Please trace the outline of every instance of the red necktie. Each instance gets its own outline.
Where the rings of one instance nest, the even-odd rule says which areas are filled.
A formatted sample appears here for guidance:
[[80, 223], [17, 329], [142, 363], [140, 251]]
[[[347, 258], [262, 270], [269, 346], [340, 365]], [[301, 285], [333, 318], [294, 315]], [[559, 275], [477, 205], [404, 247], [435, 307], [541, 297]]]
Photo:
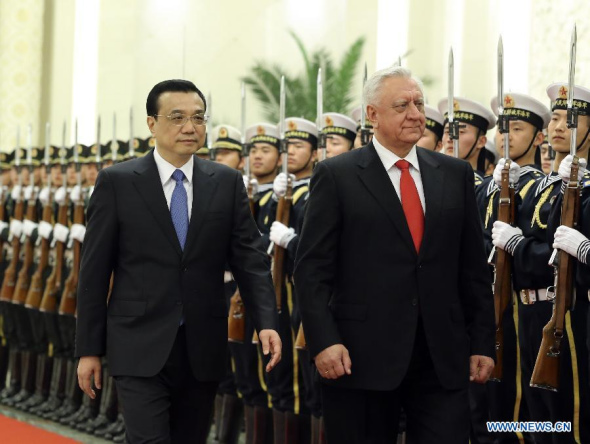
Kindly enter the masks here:
[[419, 252], [424, 230], [424, 215], [419, 195], [414, 181], [409, 171], [410, 163], [403, 159], [397, 161], [395, 164], [401, 171], [400, 190], [402, 206], [410, 231], [417, 252]]

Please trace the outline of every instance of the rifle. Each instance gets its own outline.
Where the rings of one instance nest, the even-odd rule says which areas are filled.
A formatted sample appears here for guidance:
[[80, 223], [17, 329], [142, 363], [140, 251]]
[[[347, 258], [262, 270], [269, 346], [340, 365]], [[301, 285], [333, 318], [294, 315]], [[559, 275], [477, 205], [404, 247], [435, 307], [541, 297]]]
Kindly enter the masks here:
[[455, 158], [459, 158], [459, 122], [454, 119], [454, 61], [453, 50], [451, 46], [449, 54], [448, 71], [449, 80], [448, 81], [448, 115], [447, 113], [449, 132], [449, 137], [453, 142], [453, 155]]
[[[43, 276], [48, 266], [49, 260], [49, 251], [50, 247], [48, 239], [39, 236], [38, 241], [41, 245], [41, 251], [39, 263], [31, 278], [30, 285], [25, 302], [25, 307], [33, 309], [40, 309], [43, 292]], [[47, 187], [49, 191], [48, 199], [43, 209], [42, 220], [46, 223], [51, 224], [53, 215], [53, 207], [51, 187], [51, 179], [50, 146], [50, 124], [46, 122], [46, 128], [45, 137], [46, 141], [44, 157], [47, 176]]]
[[[2, 288], [0, 292], [0, 300], [7, 302], [11, 302], [15, 291], [17, 273], [20, 255], [20, 249], [21, 245], [19, 236], [13, 236], [11, 233], [11, 258], [10, 263], [5, 270], [2, 284]], [[17, 221], [22, 223], [24, 210], [24, 205], [22, 188], [23, 184], [22, 172], [20, 162], [20, 127], [17, 130], [17, 139], [15, 153], [15, 167], [17, 171], [19, 192], [14, 209], [13, 220]]]
[[[559, 387], [560, 360], [562, 341], [564, 336], [566, 312], [574, 307], [575, 302], [574, 287], [574, 269], [576, 260], [565, 252], [560, 250], [554, 250], [549, 263], [554, 267], [554, 286], [548, 288], [548, 292], [553, 294], [553, 309], [551, 318], [544, 328], [542, 340], [530, 382], [530, 386], [557, 392]], [[561, 224], [573, 228], [577, 228], [580, 205], [581, 188], [578, 180], [579, 160], [576, 154], [577, 150], [577, 130], [578, 110], [574, 107], [575, 71], [577, 36], [576, 27], [574, 24], [570, 48], [569, 84], [567, 102], [567, 125], [570, 130], [570, 153], [573, 157], [570, 174], [570, 180], [564, 192], [562, 207]]]
[[[24, 247], [24, 260], [18, 275], [15, 292], [12, 299], [13, 304], [21, 305], [25, 304], [30, 283], [30, 271], [34, 261], [34, 244], [31, 236], [25, 236]], [[29, 171], [29, 182], [30, 186], [34, 186], [34, 169], [32, 159], [32, 128], [29, 124], [27, 132], [28, 145], [27, 150], [27, 160]], [[36, 197], [34, 188], [27, 202], [27, 207], [25, 219], [33, 223], [37, 223], [37, 214]]]
[[[64, 287], [58, 311], [60, 315], [75, 316], [77, 303], [76, 296], [79, 274], [81, 255], [81, 243], [74, 239], [72, 248], [73, 250], [73, 262], [71, 270], [64, 284]], [[79, 200], [75, 202], [73, 224], [84, 224], [84, 196], [82, 192], [81, 167], [78, 154], [77, 145], [77, 120], [75, 126], [74, 164], [75, 164], [77, 179], [77, 184], [80, 188]]]
[[[512, 298], [511, 266], [512, 260], [511, 255], [504, 250], [493, 247], [488, 261], [494, 268], [493, 288], [496, 325], [496, 364], [490, 377], [491, 381], [501, 382], [503, 371], [503, 321], [504, 313]], [[498, 128], [503, 137], [505, 165], [502, 171], [499, 202], [498, 207], [498, 220], [513, 225], [515, 216], [514, 197], [514, 187], [509, 180], [510, 165], [509, 150], [509, 121], [504, 111], [503, 78], [503, 47], [501, 36], [498, 45], [498, 99], [499, 115]]]
[[[279, 199], [276, 214], [276, 220], [288, 227], [289, 225], [291, 205], [292, 205], [293, 183], [288, 171], [288, 150], [285, 138], [285, 83], [284, 76], [282, 76], [280, 90], [280, 121], [279, 126], [282, 161], [282, 172], [287, 176], [287, 187], [286, 194]], [[285, 263], [285, 249], [275, 244], [274, 249], [272, 272], [273, 282], [275, 290], [277, 307], [279, 313], [282, 308], [281, 304], [282, 300], [283, 286], [285, 278], [284, 261]]]
[[[245, 308], [238, 288], [230, 300], [230, 304], [228, 324], [228, 342], [243, 343], [245, 338]], [[245, 173], [248, 178], [248, 184], [247, 191], [250, 209], [253, 217], [255, 205], [253, 197], [253, 188], [251, 182], [251, 173], [249, 159], [249, 146], [246, 142], [245, 129], [246, 102], [245, 89], [245, 85], [242, 81], [241, 88], [241, 142], [245, 163]]]
[[[47, 279], [44, 293], [41, 301], [40, 308], [41, 312], [55, 313], [57, 310], [57, 299], [62, 288], [62, 282], [63, 264], [65, 247], [64, 243], [55, 240], [54, 257], [54, 265], [51, 273]], [[62, 136], [62, 146], [60, 152], [60, 161], [62, 173], [65, 181], [67, 166], [65, 158], [66, 151], [65, 146], [65, 141], [66, 125], [64, 121]], [[67, 223], [67, 214], [68, 210], [67, 195], [66, 200], [59, 204], [57, 223], [65, 226]]]
[[129, 158], [130, 160], [135, 158], [135, 150], [134, 143], [135, 141], [133, 133], [133, 109], [131, 106], [130, 110], [129, 119]]

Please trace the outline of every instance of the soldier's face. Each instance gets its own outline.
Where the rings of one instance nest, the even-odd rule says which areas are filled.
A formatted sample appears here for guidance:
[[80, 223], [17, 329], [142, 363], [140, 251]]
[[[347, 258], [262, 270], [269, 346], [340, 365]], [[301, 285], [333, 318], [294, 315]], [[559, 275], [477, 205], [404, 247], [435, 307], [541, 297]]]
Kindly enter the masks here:
[[326, 157], [330, 158], [351, 150], [352, 149], [352, 145], [350, 140], [342, 136], [338, 135], [328, 135], [326, 142]]
[[550, 157], [549, 149], [549, 145], [546, 141], [542, 144], [541, 144], [539, 149], [541, 150], [541, 157], [542, 169], [545, 174], [549, 174], [551, 172], [552, 168], [552, 161]]
[[[570, 147], [570, 136], [571, 132], [567, 127], [567, 110], [556, 109], [553, 113], [548, 128], [548, 138], [551, 145], [556, 152], [565, 153], [569, 153]], [[576, 144], [579, 145], [586, 134], [587, 134], [590, 117], [586, 116], [579, 116], [576, 136], [577, 140]], [[584, 152], [587, 148], [590, 142], [590, 137], [588, 137], [583, 148], [580, 151]], [[584, 154], [579, 152], [578, 154]]]
[[243, 169], [243, 160], [238, 151], [220, 148], [215, 149], [215, 162], [222, 164], [234, 169], [239, 170]]
[[277, 170], [280, 158], [278, 149], [270, 144], [257, 142], [250, 148], [249, 157], [251, 171], [254, 176], [259, 177], [270, 175]]
[[52, 187], [61, 187], [63, 184], [63, 176], [61, 170], [61, 166], [57, 165], [51, 167], [51, 173]]
[[424, 133], [425, 127], [424, 102], [423, 95], [415, 81], [411, 79], [398, 77], [394, 77], [384, 80], [381, 86], [378, 100], [376, 104], [368, 104], [367, 109], [367, 116], [373, 123], [374, 132], [377, 138], [384, 146], [393, 148], [397, 147], [405, 149], [417, 143]]
[[85, 180], [87, 184], [91, 186], [95, 184], [98, 173], [98, 169], [96, 164], [94, 163], [90, 163], [92, 164], [88, 164], [82, 165], [81, 174], [83, 182]]
[[295, 174], [311, 166], [315, 160], [317, 151], [312, 149], [311, 143], [300, 139], [290, 139], [288, 142], [288, 169], [289, 173]]
[[73, 186], [77, 184], [77, 178], [75, 165], [73, 163], [69, 163], [67, 167], [66, 174], [67, 186]]
[[206, 126], [202, 125], [198, 126], [194, 125], [190, 119], [182, 126], [174, 126], [166, 116], [176, 114], [188, 117], [205, 112], [204, 103], [196, 92], [165, 92], [160, 95], [158, 101], [158, 114], [165, 117], [158, 117], [148, 116], [147, 120], [148, 126], [155, 138], [157, 146], [161, 154], [166, 154], [174, 156], [189, 156], [193, 154], [204, 145], [205, 140]]
[[[477, 127], [460, 122], [459, 127], [459, 158], [467, 160], [479, 156], [479, 150], [484, 148], [487, 139], [484, 135], [478, 136], [479, 132]], [[454, 155], [453, 148], [453, 141], [449, 138], [448, 123], [445, 127], [442, 141], [444, 153], [452, 156]], [[475, 143], [475, 148], [469, 153]]]
[[[541, 132], [536, 133], [535, 127], [530, 123], [519, 120], [509, 121], [509, 153], [511, 159], [517, 159], [525, 154], [532, 141], [537, 146], [542, 140], [543, 136]], [[499, 156], [504, 157], [504, 135], [497, 130], [495, 136], [495, 141], [496, 151], [501, 155]], [[528, 152], [532, 154], [535, 151], [531, 148]]]
[[423, 148], [433, 151], [440, 151], [442, 145], [442, 141], [438, 139], [437, 135], [432, 131], [426, 127], [424, 134], [421, 139], [417, 143], [417, 145]]

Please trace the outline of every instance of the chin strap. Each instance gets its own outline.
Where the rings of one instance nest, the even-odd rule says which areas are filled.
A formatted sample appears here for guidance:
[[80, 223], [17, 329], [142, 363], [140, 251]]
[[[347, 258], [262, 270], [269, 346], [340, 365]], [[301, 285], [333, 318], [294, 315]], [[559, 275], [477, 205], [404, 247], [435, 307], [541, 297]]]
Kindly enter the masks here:
[[515, 158], [511, 160], [515, 162], [525, 156], [530, 150], [533, 145], [535, 139], [540, 130], [536, 129], [534, 134], [527, 148], [524, 153], [516, 158]]

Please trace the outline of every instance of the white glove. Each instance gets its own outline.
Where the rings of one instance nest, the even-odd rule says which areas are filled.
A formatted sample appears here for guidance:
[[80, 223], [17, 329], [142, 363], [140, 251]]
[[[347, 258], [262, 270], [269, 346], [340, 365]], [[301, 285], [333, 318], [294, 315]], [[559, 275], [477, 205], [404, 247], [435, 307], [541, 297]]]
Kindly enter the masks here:
[[59, 205], [65, 205], [66, 201], [66, 195], [67, 191], [65, 186], [62, 186], [55, 191], [54, 198], [55, 202]]
[[23, 229], [23, 225], [22, 221], [16, 219], [12, 219], [10, 223], [10, 236], [20, 238]]
[[[276, 177], [273, 183], [273, 190], [276, 197], [279, 198], [283, 197], [286, 193], [288, 180], [286, 173], [279, 173]], [[294, 181], [296, 177], [292, 174], [290, 174], [291, 180]]]
[[85, 242], [84, 241], [85, 233], [87, 228], [83, 225], [79, 224], [73, 224], [71, 227], [70, 234], [73, 239], [78, 241], [81, 243]]
[[562, 225], [558, 227], [555, 233], [554, 238], [553, 248], [562, 250], [568, 254], [576, 258], [581, 262], [585, 264], [588, 253], [590, 250], [590, 242], [583, 234], [576, 230]]
[[0, 220], [0, 233], [10, 226], [9, 225], [7, 222]]
[[492, 234], [492, 242], [494, 246], [503, 250], [513, 255], [517, 246], [524, 238], [521, 229], [500, 221], [495, 221], [493, 225]]
[[[516, 162], [512, 161], [510, 165], [509, 176], [509, 181], [511, 185], [517, 185], [519, 180], [520, 172], [520, 166]], [[497, 186], [501, 188], [502, 175], [502, 171], [504, 168], [506, 161], [504, 158], [501, 158], [495, 168], [493, 175], [493, 179]]]
[[67, 227], [61, 224], [57, 223], [56, 223], [53, 229], [53, 233], [54, 239], [60, 242], [65, 243], [67, 239], [69, 231]]
[[40, 192], [39, 195], [39, 199], [42, 205], [45, 206], [47, 205], [49, 201], [50, 191], [48, 187], [44, 187]]
[[257, 194], [258, 190], [258, 181], [254, 178], [253, 178], [249, 181], [248, 182], [248, 177], [247, 175], [243, 175], [244, 187], [245, 185], [246, 190], [248, 189], [248, 185], [251, 184], [252, 188], [252, 194]]
[[35, 228], [37, 228], [38, 224], [30, 220], [26, 219], [24, 219], [23, 224], [23, 232], [27, 237], [31, 237], [32, 234]]
[[17, 185], [14, 185], [11, 191], [11, 196], [14, 201], [19, 200], [21, 196], [21, 186]]
[[39, 236], [40, 236], [45, 239], [49, 239], [53, 230], [53, 226], [49, 223], [44, 221], [39, 222], [38, 231]]
[[78, 202], [80, 198], [81, 194], [81, 188], [77, 185], [73, 187], [70, 192], [70, 201], [73, 202]]
[[[573, 157], [571, 154], [565, 157], [560, 164], [558, 171], [558, 173], [562, 179], [563, 183], [569, 183], [570, 179], [571, 168]], [[586, 169], [587, 161], [583, 158], [579, 158], [578, 181], [580, 181], [583, 177]]]
[[24, 188], [24, 198], [25, 200], [29, 200], [33, 197], [34, 189], [34, 185], [30, 185]]
[[288, 244], [297, 236], [293, 228], [290, 228], [279, 222], [275, 221], [271, 226], [269, 239], [273, 242], [283, 248], [287, 248]]

